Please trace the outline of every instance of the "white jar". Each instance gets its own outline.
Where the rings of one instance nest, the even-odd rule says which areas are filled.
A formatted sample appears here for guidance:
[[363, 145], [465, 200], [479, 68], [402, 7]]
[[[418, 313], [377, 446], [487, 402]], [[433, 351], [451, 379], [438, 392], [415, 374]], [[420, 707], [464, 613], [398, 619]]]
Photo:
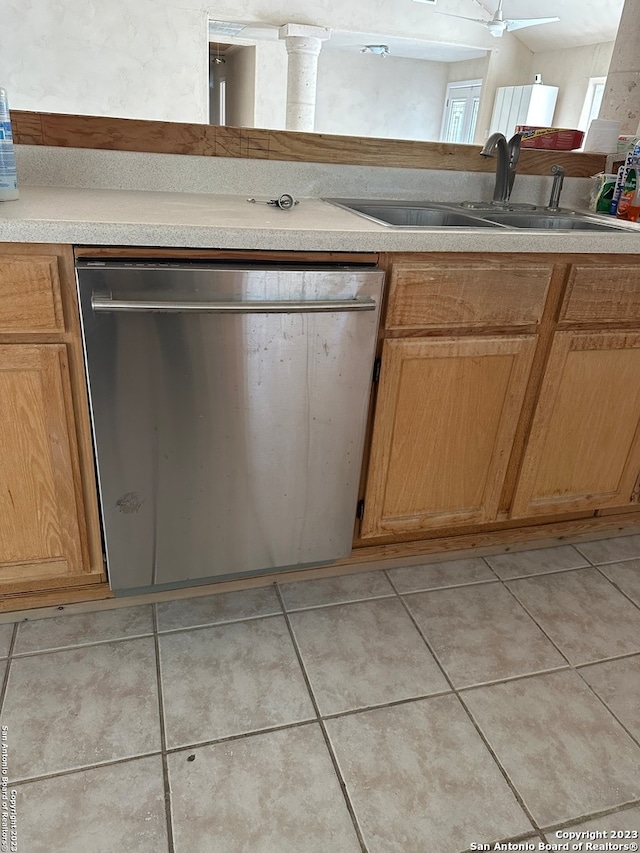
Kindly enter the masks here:
[[0, 87], [0, 201], [14, 200], [19, 198], [15, 153], [6, 89]]

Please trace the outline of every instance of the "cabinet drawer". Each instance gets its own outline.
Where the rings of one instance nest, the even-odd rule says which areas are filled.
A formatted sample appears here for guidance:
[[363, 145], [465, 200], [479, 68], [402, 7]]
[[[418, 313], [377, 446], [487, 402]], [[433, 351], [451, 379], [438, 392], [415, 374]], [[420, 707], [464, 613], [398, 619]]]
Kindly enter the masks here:
[[551, 265], [528, 266], [523, 264], [503, 265], [453, 262], [449, 264], [401, 263], [393, 265], [386, 326], [388, 330], [493, 326], [532, 326], [540, 322], [553, 269]]
[[64, 328], [59, 282], [57, 257], [53, 255], [18, 255], [4, 254], [0, 259], [0, 333], [39, 332], [61, 332]]
[[570, 272], [568, 284], [560, 315], [560, 321], [565, 324], [595, 321], [599, 323], [616, 322], [638, 322], [640, 318], [640, 264], [619, 266], [611, 263], [603, 266], [589, 266], [573, 265]]

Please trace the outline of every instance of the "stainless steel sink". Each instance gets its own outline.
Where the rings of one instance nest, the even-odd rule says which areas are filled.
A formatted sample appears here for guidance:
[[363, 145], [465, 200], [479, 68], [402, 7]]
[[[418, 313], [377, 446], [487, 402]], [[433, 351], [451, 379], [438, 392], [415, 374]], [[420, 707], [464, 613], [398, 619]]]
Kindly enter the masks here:
[[482, 227], [494, 227], [501, 223], [494, 223], [474, 215], [467, 214], [446, 206], [426, 206], [410, 203], [390, 204], [377, 203], [371, 204], [339, 204], [343, 207], [380, 223], [397, 227], [408, 228], [443, 227], [463, 227], [467, 228]]
[[421, 229], [426, 228], [485, 228], [524, 229], [547, 231], [569, 231], [580, 230], [613, 232], [636, 230], [637, 226], [611, 221], [602, 216], [568, 210], [550, 211], [545, 208], [536, 208], [525, 210], [497, 210], [489, 205], [467, 203], [451, 204], [431, 202], [340, 199], [325, 199], [330, 203], [365, 217], [378, 224], [393, 228]]
[[612, 230], [617, 231], [624, 230], [624, 226], [618, 225], [614, 222], [607, 222], [595, 217], [570, 211], [561, 211], [557, 213], [546, 211], [538, 212], [509, 212], [483, 213], [483, 218], [488, 221], [516, 228], [551, 230], [581, 230], [604, 231]]

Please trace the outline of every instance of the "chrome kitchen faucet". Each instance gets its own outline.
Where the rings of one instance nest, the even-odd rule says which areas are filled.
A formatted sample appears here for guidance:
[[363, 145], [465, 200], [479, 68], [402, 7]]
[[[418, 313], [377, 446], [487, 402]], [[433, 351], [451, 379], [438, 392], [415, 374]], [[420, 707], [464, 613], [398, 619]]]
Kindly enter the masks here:
[[508, 142], [503, 133], [496, 132], [488, 138], [480, 153], [484, 157], [493, 157], [497, 148], [496, 177], [492, 204], [507, 207], [515, 179], [517, 164], [520, 152], [521, 133], [514, 134]]

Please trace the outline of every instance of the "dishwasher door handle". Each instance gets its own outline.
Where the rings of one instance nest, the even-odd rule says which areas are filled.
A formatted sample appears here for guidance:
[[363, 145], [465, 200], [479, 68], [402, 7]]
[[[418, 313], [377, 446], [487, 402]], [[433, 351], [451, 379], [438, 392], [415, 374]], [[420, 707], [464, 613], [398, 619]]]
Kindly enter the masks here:
[[324, 300], [259, 301], [233, 302], [229, 301], [213, 302], [188, 302], [157, 300], [120, 300], [102, 295], [92, 294], [91, 307], [94, 312], [144, 312], [240, 314], [285, 313], [307, 313], [357, 311], [370, 311], [376, 309], [376, 301], [369, 297], [358, 297], [350, 299]]

